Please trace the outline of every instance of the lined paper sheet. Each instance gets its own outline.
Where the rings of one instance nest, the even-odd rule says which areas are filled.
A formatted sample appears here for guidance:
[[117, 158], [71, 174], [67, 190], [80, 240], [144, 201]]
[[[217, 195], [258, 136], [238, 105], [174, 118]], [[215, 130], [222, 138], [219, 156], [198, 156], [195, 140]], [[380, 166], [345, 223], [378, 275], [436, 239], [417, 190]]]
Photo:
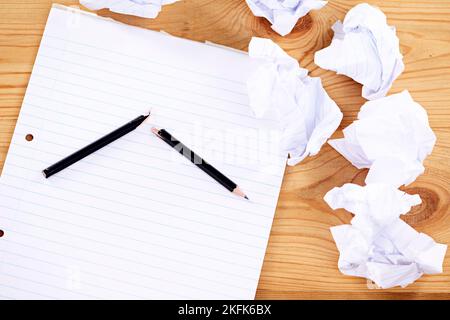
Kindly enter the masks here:
[[[253, 67], [246, 54], [182, 39], [110, 21], [76, 10], [56, 5], [51, 10], [0, 181], [0, 228], [6, 233], [0, 240], [0, 298], [20, 299], [254, 299], [285, 166], [286, 155], [280, 152], [278, 123], [271, 119], [255, 119], [249, 109], [245, 82]], [[236, 197], [149, 132], [152, 126], [165, 128], [237, 183], [250, 197], [251, 201]], [[48, 179], [43, 178], [41, 170], [140, 115], [147, 113], [150, 108], [153, 114], [138, 129]], [[27, 134], [33, 134], [32, 142], [25, 139]]]

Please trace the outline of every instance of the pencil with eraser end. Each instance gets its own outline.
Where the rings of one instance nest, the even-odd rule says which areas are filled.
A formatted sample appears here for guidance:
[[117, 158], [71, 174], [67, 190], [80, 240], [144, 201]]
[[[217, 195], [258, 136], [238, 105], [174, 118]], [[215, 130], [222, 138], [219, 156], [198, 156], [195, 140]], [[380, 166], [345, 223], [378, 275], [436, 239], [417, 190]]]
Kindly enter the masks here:
[[123, 136], [134, 130], [141, 124], [150, 116], [150, 112], [146, 115], [142, 115], [130, 121], [124, 125], [101, 138], [95, 141], [70, 155], [54, 164], [43, 170], [43, 174], [46, 179], [53, 175], [68, 167], [84, 158], [100, 149]]
[[203, 159], [193, 151], [174, 137], [168, 132], [164, 129], [152, 128], [152, 132], [158, 137], [168, 144], [189, 160], [199, 168], [207, 174], [214, 179], [232, 193], [244, 198], [248, 200], [249, 199], [239, 186]]

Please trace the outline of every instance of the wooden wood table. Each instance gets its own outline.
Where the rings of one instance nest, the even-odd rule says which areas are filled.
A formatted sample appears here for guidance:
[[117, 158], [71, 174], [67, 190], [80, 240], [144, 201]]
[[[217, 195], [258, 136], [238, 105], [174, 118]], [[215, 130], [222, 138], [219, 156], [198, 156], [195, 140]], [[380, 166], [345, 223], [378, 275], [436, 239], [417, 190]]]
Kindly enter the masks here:
[[[431, 298], [450, 299], [450, 249], [445, 260], [443, 274], [423, 277], [405, 289], [379, 290], [367, 284], [366, 280], [342, 275], [337, 268], [338, 253], [328, 227], [350, 222], [351, 215], [343, 210], [333, 212], [323, 200], [324, 194], [333, 187], [349, 182], [363, 184], [367, 171], [357, 169], [326, 144], [317, 156], [308, 158], [296, 167], [287, 167], [257, 293], [258, 299], [356, 299], [393, 298], [398, 299]], [[381, 8], [387, 16], [389, 24], [396, 26], [406, 67], [405, 71], [395, 82], [390, 92], [395, 93], [408, 88], [414, 99], [427, 109], [431, 126], [437, 136], [437, 143], [432, 154], [425, 162], [426, 171], [412, 184], [404, 189], [409, 193], [419, 193], [424, 202], [412, 210], [404, 219], [415, 228], [430, 235], [438, 242], [450, 244], [450, 219], [449, 204], [450, 182], [450, 1], [424, 0], [369, 0]], [[282, 37], [273, 32], [265, 19], [254, 17], [243, 0], [184, 0], [166, 7], [156, 20], [151, 20], [115, 14], [103, 9], [99, 14], [112, 17], [120, 21], [156, 30], [164, 30], [174, 35], [200, 41], [208, 40], [220, 44], [246, 50], [251, 36], [271, 38], [310, 71], [312, 76], [321, 76], [325, 88], [344, 112], [344, 119], [334, 137], [342, 136], [341, 130], [354, 120], [364, 100], [361, 96], [361, 86], [350, 79], [318, 68], [313, 61], [314, 52], [328, 45], [333, 35], [331, 25], [338, 19], [343, 19], [346, 12], [360, 0], [332, 0], [321, 10], [312, 12], [300, 20], [291, 34]], [[52, 0], [3, 0], [0, 4], [0, 167], [3, 164], [51, 5]], [[78, 5], [77, 1], [60, 0], [64, 5]]]

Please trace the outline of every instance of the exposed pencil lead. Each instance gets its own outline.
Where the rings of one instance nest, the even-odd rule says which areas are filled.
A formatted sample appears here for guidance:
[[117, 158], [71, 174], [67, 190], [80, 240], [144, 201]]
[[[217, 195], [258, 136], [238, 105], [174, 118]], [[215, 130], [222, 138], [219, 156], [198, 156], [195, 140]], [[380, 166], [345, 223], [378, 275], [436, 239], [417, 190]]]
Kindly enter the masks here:
[[250, 199], [245, 195], [244, 198], [248, 200]]

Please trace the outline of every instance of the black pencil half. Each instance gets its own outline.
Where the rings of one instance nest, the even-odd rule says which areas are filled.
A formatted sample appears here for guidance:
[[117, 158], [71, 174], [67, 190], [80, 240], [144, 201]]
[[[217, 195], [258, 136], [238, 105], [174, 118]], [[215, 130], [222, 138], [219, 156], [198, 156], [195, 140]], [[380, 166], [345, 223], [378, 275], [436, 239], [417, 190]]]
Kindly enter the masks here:
[[249, 199], [236, 183], [231, 180], [203, 159], [193, 151], [170, 134], [170, 133], [163, 129], [152, 128], [152, 132], [189, 160], [199, 168], [231, 192], [248, 200]]
[[77, 151], [63, 159], [43, 170], [43, 174], [46, 179], [93, 153], [130, 132], [134, 130], [147, 119], [150, 114], [149, 114], [140, 116], [134, 119], [117, 129]]

